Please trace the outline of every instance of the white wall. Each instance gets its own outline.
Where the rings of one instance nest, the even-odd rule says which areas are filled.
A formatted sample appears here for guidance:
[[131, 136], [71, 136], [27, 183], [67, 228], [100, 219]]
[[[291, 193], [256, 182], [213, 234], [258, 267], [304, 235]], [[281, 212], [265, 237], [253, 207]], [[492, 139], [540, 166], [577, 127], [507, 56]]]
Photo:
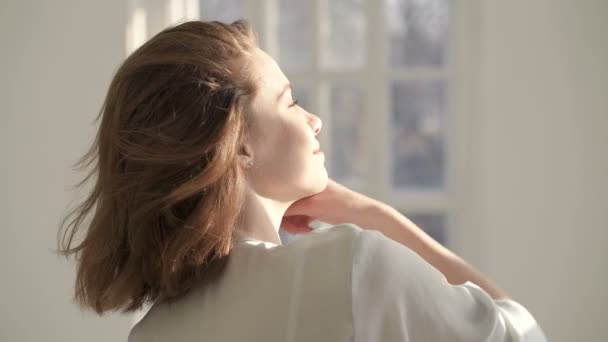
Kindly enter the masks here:
[[112, 317], [100, 319], [92, 313], [81, 314], [75, 304], [69, 301], [74, 278], [73, 264], [53, 255], [50, 251], [54, 247], [58, 222], [67, 204], [74, 196], [67, 188], [79, 179], [68, 168], [91, 142], [95, 130], [92, 124], [101, 104], [113, 72], [124, 57], [125, 10], [123, 0], [95, 0], [45, 1], [3, 0], [0, 5], [0, 40], [2, 48], [0, 68], [0, 92], [2, 108], [2, 192], [0, 208], [4, 224], [0, 241], [0, 341], [126, 341], [129, 319]]
[[[606, 42], [608, 3], [602, 0], [568, 1], [484, 1], [479, 11], [483, 30], [479, 33], [480, 69], [471, 75], [478, 87], [475, 102], [477, 109], [468, 130], [473, 135], [470, 149], [472, 204], [463, 221], [478, 230], [483, 248], [474, 261], [537, 316], [552, 341], [599, 341], [608, 339], [604, 327], [608, 304], [606, 296], [608, 225], [603, 218], [608, 190], [608, 135], [604, 132], [608, 126], [608, 49]], [[130, 320], [114, 316], [101, 319], [89, 313], [81, 314], [69, 299], [73, 282], [73, 266], [52, 255], [58, 221], [73, 196], [68, 187], [78, 180], [68, 167], [85, 150], [94, 135], [93, 121], [113, 72], [124, 57], [124, 4], [121, 0], [91, 1], [4, 1], [0, 6], [0, 32], [2, 51], [0, 93], [2, 106], [2, 193], [0, 209], [5, 222], [0, 252], [0, 341], [125, 341]]]
[[529, 307], [543, 325], [551, 341], [608, 341], [606, 326], [608, 314], [608, 222], [605, 215], [608, 210], [608, 82], [608, 2], [601, 0], [535, 0], [531, 1], [482, 1], [481, 63], [479, 77], [479, 104], [474, 127], [474, 184], [476, 193], [475, 210], [478, 214], [476, 225], [480, 228], [483, 251], [481, 264], [496, 281]]

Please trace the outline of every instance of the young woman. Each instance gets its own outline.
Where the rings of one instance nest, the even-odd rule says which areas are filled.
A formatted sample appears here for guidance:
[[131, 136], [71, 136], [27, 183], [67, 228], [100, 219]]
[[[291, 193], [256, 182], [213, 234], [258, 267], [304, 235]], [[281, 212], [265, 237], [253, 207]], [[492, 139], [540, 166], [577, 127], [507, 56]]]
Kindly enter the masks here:
[[[151, 308], [129, 333], [129, 341], [518, 341], [545, 341], [544, 334], [528, 311], [456, 255], [440, 245], [393, 208], [329, 180], [317, 136], [323, 126], [320, 119], [296, 104], [289, 81], [272, 58], [257, 46], [253, 33], [244, 20], [229, 24], [217, 22], [187, 22], [160, 32], [126, 59], [113, 78], [101, 114], [100, 126], [94, 144], [78, 165], [94, 166], [83, 182], [97, 176], [89, 196], [66, 217], [59, 240], [61, 254], [77, 256], [76, 300], [84, 307], [100, 313], [117, 310], [131, 312], [151, 303]], [[307, 234], [283, 246], [279, 237], [279, 226], [291, 232]], [[311, 232], [307, 224], [314, 218], [334, 225]], [[75, 234], [85, 226], [84, 240], [75, 243]]]

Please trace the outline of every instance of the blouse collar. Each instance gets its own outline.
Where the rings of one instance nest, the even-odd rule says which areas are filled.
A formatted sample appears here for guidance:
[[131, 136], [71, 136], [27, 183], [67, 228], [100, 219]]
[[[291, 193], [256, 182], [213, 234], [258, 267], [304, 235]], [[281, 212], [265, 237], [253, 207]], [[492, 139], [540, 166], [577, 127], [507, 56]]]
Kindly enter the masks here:
[[235, 241], [235, 245], [245, 244], [254, 245], [264, 244], [267, 246], [273, 247], [278, 246], [277, 244], [269, 241], [264, 241], [250, 237], [244, 237], [246, 238], [242, 238]]

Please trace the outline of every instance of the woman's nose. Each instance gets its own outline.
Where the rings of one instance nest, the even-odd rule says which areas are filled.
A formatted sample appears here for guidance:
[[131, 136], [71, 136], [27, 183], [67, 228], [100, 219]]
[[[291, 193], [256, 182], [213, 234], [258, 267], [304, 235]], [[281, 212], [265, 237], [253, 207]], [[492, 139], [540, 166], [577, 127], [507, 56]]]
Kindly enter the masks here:
[[312, 127], [314, 134], [317, 135], [320, 133], [322, 126], [322, 120], [318, 117], [315, 115], [311, 115]]

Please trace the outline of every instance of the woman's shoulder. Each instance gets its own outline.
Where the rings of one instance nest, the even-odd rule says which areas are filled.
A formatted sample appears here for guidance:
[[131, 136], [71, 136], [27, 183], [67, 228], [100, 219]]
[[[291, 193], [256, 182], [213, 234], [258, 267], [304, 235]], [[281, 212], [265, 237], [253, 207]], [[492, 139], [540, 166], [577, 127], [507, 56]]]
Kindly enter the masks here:
[[296, 250], [305, 249], [317, 254], [322, 250], [340, 250], [344, 252], [351, 251], [355, 248], [357, 241], [364, 230], [355, 224], [347, 223], [343, 223], [334, 225], [324, 226], [315, 229], [308, 233], [298, 235], [287, 243], [282, 246], [286, 250]]
[[322, 226], [313, 230], [309, 234], [303, 235], [313, 237], [322, 236], [327, 239], [356, 239], [365, 230], [355, 224], [351, 223], [342, 223], [334, 225], [326, 226]]
[[385, 236], [382, 232], [374, 230], [365, 230], [359, 233], [353, 251], [352, 288], [355, 334], [363, 340], [403, 340], [407, 339], [425, 341], [546, 341], [544, 334], [531, 314], [520, 304], [512, 300], [504, 300], [496, 301], [480, 287], [469, 281], [461, 284], [450, 284], [442, 273], [411, 249]]
[[373, 268], [401, 265], [408, 262], [414, 266], [420, 261], [418, 256], [408, 248], [386, 237], [381, 231], [362, 228], [354, 223], [341, 223], [336, 225], [322, 226], [309, 233], [299, 235], [294, 239], [276, 249], [277, 254], [300, 254], [304, 251], [312, 255], [324, 255], [328, 258], [333, 256], [343, 262], [343, 267], [349, 267], [353, 269], [369, 266]]

